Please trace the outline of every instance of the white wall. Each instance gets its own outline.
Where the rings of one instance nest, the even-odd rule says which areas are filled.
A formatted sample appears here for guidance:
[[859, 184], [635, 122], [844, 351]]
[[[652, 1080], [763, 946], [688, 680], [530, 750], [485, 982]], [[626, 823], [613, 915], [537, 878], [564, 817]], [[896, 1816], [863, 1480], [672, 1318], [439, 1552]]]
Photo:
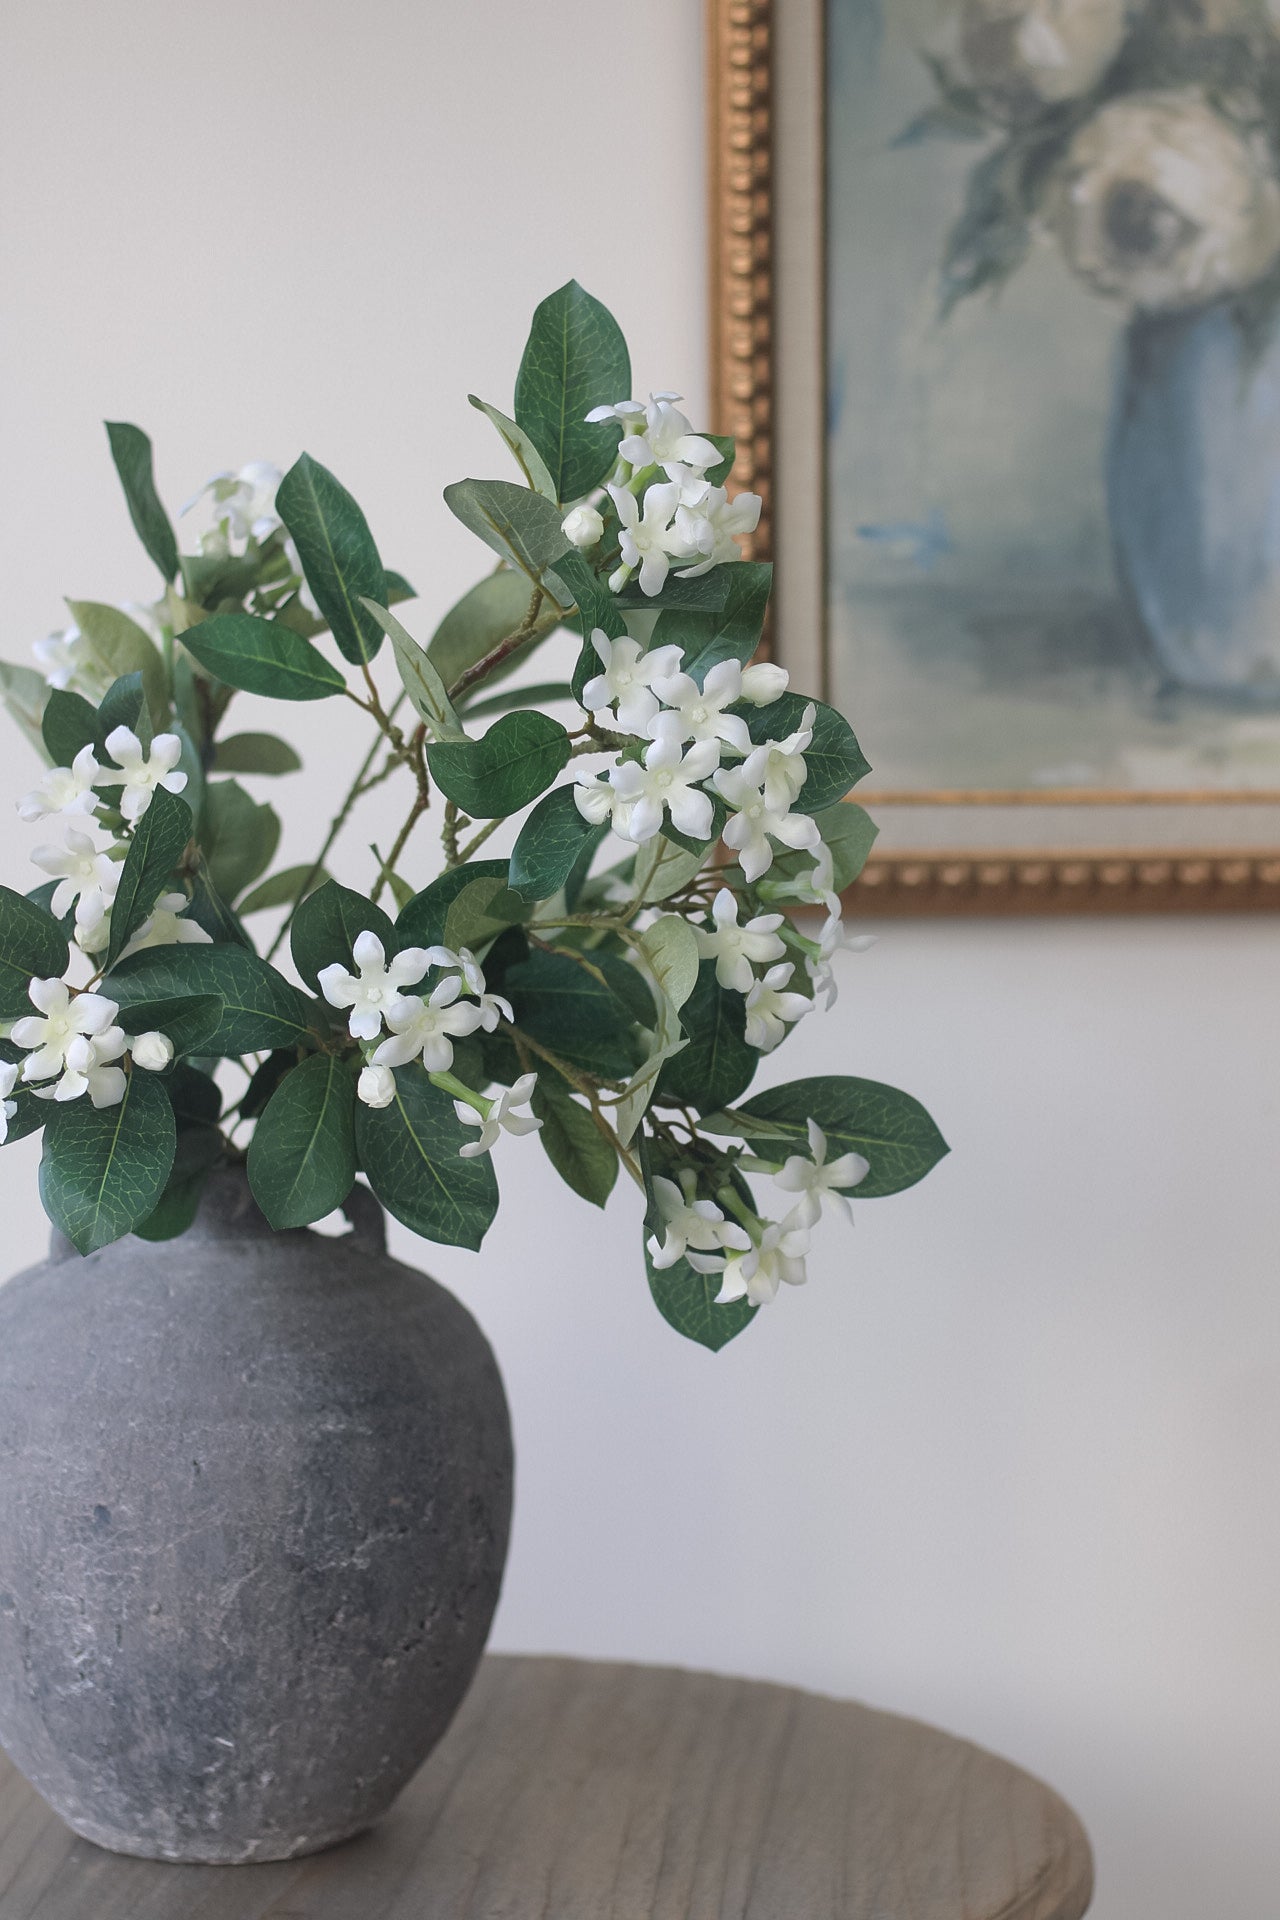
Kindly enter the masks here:
[[[467, 1298], [496, 1342], [510, 1385], [521, 1449], [518, 1525], [496, 1644], [715, 1665], [862, 1696], [969, 1733], [1049, 1777], [1078, 1805], [1098, 1845], [1100, 1920], [1261, 1920], [1277, 1911], [1280, 1755], [1280, 1314], [1277, 1304], [1280, 1011], [1275, 923], [893, 926], [850, 970], [838, 1011], [794, 1040], [778, 1077], [842, 1064], [910, 1087], [932, 1107], [956, 1152], [920, 1190], [861, 1210], [853, 1239], [831, 1232], [807, 1292], [790, 1295], [718, 1359], [680, 1343], [651, 1312], [639, 1262], [635, 1202], [620, 1192], [605, 1221], [559, 1196], [531, 1143], [502, 1156], [508, 1203], [481, 1259], [442, 1250], [421, 1257]], [[590, 0], [246, 4], [204, 9], [49, 0], [0, 20], [0, 261], [3, 271], [3, 652], [13, 659], [59, 619], [58, 596], [140, 597], [152, 581], [123, 514], [98, 421], [135, 418], [158, 439], [161, 488], [176, 502], [219, 466], [310, 449], [340, 472], [367, 507], [385, 551], [443, 608], [483, 561], [439, 501], [448, 479], [502, 468], [466, 389], [504, 402], [533, 302], [573, 272], [617, 309], [633, 341], [638, 382], [705, 395], [701, 50], [696, 0], [653, 0], [627, 9]], [[292, 858], [308, 854], [339, 775], [359, 754], [336, 712], [302, 710], [309, 773], [280, 789]], [[7, 1262], [37, 1257], [43, 1238], [28, 1141], [0, 1160]], [[22, 829], [0, 837], [0, 879], [26, 886]], [[7, 733], [4, 763], [16, 792], [26, 751]], [[348, 852], [355, 878], [372, 825]]]

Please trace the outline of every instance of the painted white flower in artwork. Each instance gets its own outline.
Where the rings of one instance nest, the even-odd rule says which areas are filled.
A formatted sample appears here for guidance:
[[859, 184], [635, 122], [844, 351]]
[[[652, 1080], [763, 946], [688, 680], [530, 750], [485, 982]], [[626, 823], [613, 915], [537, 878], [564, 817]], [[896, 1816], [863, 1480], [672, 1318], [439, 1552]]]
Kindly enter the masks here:
[[713, 929], [694, 928], [700, 959], [715, 959], [717, 983], [727, 990], [748, 994], [755, 983], [754, 965], [766, 965], [782, 958], [786, 948], [777, 931], [785, 917], [779, 913], [759, 915], [740, 925], [738, 899], [728, 888], [721, 888], [712, 905]]
[[0, 1062], [0, 1145], [7, 1141], [9, 1124], [16, 1116], [18, 1108], [17, 1101], [10, 1097], [15, 1091], [21, 1070], [19, 1064], [8, 1062]]
[[60, 919], [75, 906], [78, 932], [90, 931], [98, 925], [109, 911], [119, 885], [122, 865], [102, 852], [90, 835], [69, 827], [64, 847], [39, 845], [31, 851], [32, 862], [57, 881], [51, 899], [51, 911]]
[[1130, 24], [1129, 0], [961, 0], [958, 19], [958, 75], [978, 96], [989, 117], [1012, 125], [1034, 116], [1046, 106], [1076, 98], [1092, 89], [1119, 53]]
[[351, 948], [358, 972], [353, 973], [339, 962], [321, 968], [316, 978], [326, 1002], [341, 1010], [349, 1010], [348, 1031], [354, 1039], [369, 1041], [381, 1035], [384, 1020], [403, 1009], [405, 990], [421, 982], [430, 964], [428, 953], [420, 948], [406, 948], [388, 962], [382, 940], [371, 931], [361, 931]]
[[129, 727], [119, 726], [106, 737], [105, 748], [118, 767], [100, 770], [98, 785], [120, 787], [119, 809], [126, 820], [135, 823], [145, 814], [157, 789], [161, 787], [175, 795], [182, 793], [188, 782], [187, 773], [176, 770], [182, 751], [181, 739], [175, 734], [162, 733], [155, 736], [148, 750], [144, 750], [138, 737]]
[[1045, 212], [1071, 267], [1095, 290], [1147, 311], [1165, 311], [1196, 307], [1248, 287], [1265, 277], [1280, 259], [1280, 189], [1271, 152], [1261, 134], [1237, 127], [1193, 88], [1124, 95], [1107, 103], [1077, 131], [1055, 176]]
[[769, 869], [774, 859], [773, 838], [794, 851], [818, 848], [821, 833], [812, 817], [769, 807], [760, 786], [748, 775], [745, 764], [718, 771], [712, 785], [732, 810], [722, 838], [737, 854], [748, 882], [757, 880]]
[[519, 1077], [510, 1088], [502, 1090], [498, 1097], [489, 1102], [487, 1112], [482, 1113], [458, 1098], [454, 1103], [457, 1117], [464, 1125], [480, 1127], [477, 1140], [467, 1142], [459, 1148], [459, 1157], [470, 1158], [489, 1152], [499, 1139], [501, 1132], [506, 1131], [515, 1136], [523, 1136], [539, 1130], [544, 1122], [530, 1113], [522, 1114], [516, 1110], [529, 1104], [535, 1088], [537, 1076], [531, 1072]]
[[461, 999], [463, 983], [458, 974], [450, 974], [440, 981], [425, 1002], [420, 996], [406, 995], [387, 1011], [386, 1019], [392, 1035], [378, 1046], [373, 1056], [373, 1065], [397, 1067], [419, 1057], [428, 1072], [448, 1072], [453, 1064], [453, 1039], [474, 1033], [482, 1024], [483, 1012], [473, 1001]]
[[652, 1265], [660, 1271], [674, 1266], [679, 1260], [699, 1256], [709, 1257], [710, 1264], [696, 1266], [698, 1271], [720, 1271], [726, 1250], [742, 1250], [752, 1245], [746, 1230], [735, 1222], [727, 1221], [721, 1208], [709, 1199], [698, 1199], [696, 1173], [689, 1167], [679, 1171], [678, 1182], [659, 1175], [653, 1179], [653, 1191], [663, 1230], [662, 1240], [653, 1235], [647, 1243]]
[[768, 1223], [759, 1241], [742, 1252], [731, 1254], [727, 1262], [717, 1305], [744, 1298], [754, 1307], [773, 1302], [781, 1284], [803, 1285], [807, 1278], [805, 1258], [810, 1249], [810, 1232], [793, 1211], [783, 1221]]
[[614, 592], [620, 591], [638, 567], [640, 591], [651, 598], [662, 591], [670, 566], [672, 547], [680, 557], [685, 550], [672, 533], [672, 522], [679, 501], [680, 487], [675, 483], [662, 483], [649, 486], [644, 495], [643, 510], [629, 489], [616, 486], [608, 487], [619, 516], [621, 565], [610, 577], [609, 585]]
[[814, 1003], [806, 996], [788, 989], [794, 971], [793, 962], [775, 964], [752, 986], [747, 996], [745, 1037], [748, 1045], [762, 1052], [769, 1052], [785, 1038], [787, 1027], [811, 1011]]
[[119, 1011], [118, 1004], [106, 996], [86, 991], [73, 996], [65, 982], [58, 978], [34, 979], [29, 984], [28, 995], [38, 1013], [18, 1019], [10, 1030], [13, 1041], [30, 1055], [22, 1065], [22, 1078], [27, 1083], [49, 1080], [63, 1071], [68, 1049], [76, 1038], [100, 1036], [113, 1026]]
[[100, 803], [94, 791], [95, 784], [102, 780], [103, 770], [98, 764], [93, 745], [89, 743], [75, 755], [71, 767], [54, 767], [47, 772], [39, 786], [24, 795], [17, 805], [20, 817], [29, 823], [51, 815], [91, 815]]
[[711, 798], [698, 784], [714, 773], [720, 762], [720, 745], [716, 739], [695, 743], [684, 752], [678, 715], [660, 714], [651, 726], [652, 744], [646, 749], [642, 763], [626, 761], [614, 771], [612, 785], [627, 809], [626, 837], [640, 845], [657, 835], [667, 814], [676, 829], [694, 839], [709, 839], [714, 816]]
[[789, 1156], [774, 1178], [779, 1188], [801, 1196], [793, 1209], [793, 1216], [803, 1226], [810, 1227], [817, 1223], [825, 1203], [836, 1206], [851, 1223], [854, 1216], [845, 1192], [863, 1182], [871, 1166], [864, 1156], [852, 1150], [828, 1161], [826, 1134], [811, 1117], [807, 1123], [809, 1154]]
[[612, 640], [598, 627], [591, 633], [591, 643], [603, 670], [584, 684], [583, 706], [596, 715], [612, 710], [617, 731], [644, 736], [660, 706], [654, 683], [677, 672], [682, 655], [680, 647], [665, 644], [647, 653], [637, 640], [624, 636]]
[[744, 719], [726, 710], [742, 698], [742, 670], [737, 660], [728, 659], [715, 663], [707, 672], [702, 686], [689, 674], [682, 671], [653, 678], [653, 689], [665, 708], [677, 714], [680, 720], [682, 740], [697, 742], [719, 740], [740, 754], [748, 754], [751, 749], [751, 739]]

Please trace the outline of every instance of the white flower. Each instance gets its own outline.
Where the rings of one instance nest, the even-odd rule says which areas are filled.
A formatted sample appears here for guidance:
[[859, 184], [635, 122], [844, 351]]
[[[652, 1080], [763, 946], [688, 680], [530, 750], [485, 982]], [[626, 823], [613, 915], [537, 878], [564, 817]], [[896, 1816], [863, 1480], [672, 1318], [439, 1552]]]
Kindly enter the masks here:
[[833, 858], [830, 847], [820, 842], [814, 865], [810, 870], [788, 877], [780, 877], [764, 882], [760, 889], [761, 893], [770, 899], [793, 899], [801, 903], [825, 906], [829, 915], [839, 916], [841, 912], [840, 896], [834, 891], [834, 873]]
[[640, 570], [639, 584], [643, 593], [651, 597], [661, 592], [669, 570], [671, 546], [680, 558], [684, 548], [672, 538], [672, 520], [678, 504], [680, 488], [676, 483], [654, 484], [645, 491], [643, 514], [634, 496], [625, 488], [610, 486], [608, 490], [615, 503], [621, 524], [620, 545], [622, 564], [610, 578], [610, 588], [619, 592], [637, 566]]
[[22, 1076], [25, 1082], [49, 1080], [62, 1071], [70, 1044], [79, 1036], [99, 1036], [111, 1028], [119, 1011], [117, 1003], [102, 995], [85, 991], [72, 998], [65, 982], [58, 978], [36, 979], [31, 979], [28, 994], [40, 1017], [26, 1015], [14, 1023], [10, 1037], [31, 1056], [23, 1063]]
[[190, 903], [184, 892], [175, 891], [160, 895], [151, 914], [141, 925], [123, 950], [122, 958], [146, 949], [174, 944], [211, 943], [212, 936], [194, 920], [185, 916]]
[[400, 1067], [419, 1055], [428, 1072], [447, 1072], [453, 1063], [452, 1038], [472, 1034], [483, 1022], [482, 1008], [470, 1002], [458, 1003], [463, 983], [457, 974], [450, 974], [437, 985], [425, 1003], [419, 996], [405, 996], [387, 1011], [387, 1022], [393, 1037], [383, 1041], [373, 1055], [373, 1065]]
[[598, 545], [604, 533], [604, 521], [597, 509], [589, 505], [581, 505], [571, 509], [562, 522], [562, 532], [574, 547], [582, 551], [587, 551]]
[[667, 644], [647, 654], [638, 641], [624, 636], [612, 641], [599, 627], [591, 633], [591, 642], [604, 670], [587, 682], [583, 689], [583, 705], [594, 714], [616, 706], [617, 727], [622, 731], [643, 736], [658, 711], [659, 701], [652, 689], [655, 681], [676, 673], [683, 655], [679, 647]]
[[[373, 932], [365, 931], [358, 935], [353, 945], [353, 955], [360, 974], [354, 975], [340, 963], [333, 963], [318, 971], [317, 980], [325, 1000], [337, 1009], [351, 1009], [347, 1028], [352, 1038], [369, 1041], [381, 1035], [384, 1020], [404, 1006], [404, 989], [421, 982], [431, 963], [427, 950], [409, 947], [387, 962], [382, 941]], [[413, 995], [414, 1004], [422, 1003]]]
[[52, 814], [91, 815], [99, 803], [93, 790], [104, 774], [97, 762], [93, 745], [88, 743], [76, 755], [70, 768], [54, 767], [46, 773], [40, 785], [24, 796], [18, 803], [17, 811], [22, 819], [30, 823]]
[[529, 1114], [521, 1115], [514, 1110], [528, 1103], [536, 1085], [537, 1074], [531, 1072], [523, 1075], [489, 1104], [487, 1114], [482, 1115], [464, 1101], [455, 1098], [455, 1111], [462, 1124], [481, 1128], [477, 1140], [468, 1142], [459, 1148], [459, 1157], [470, 1158], [490, 1151], [504, 1129], [514, 1135], [521, 1136], [537, 1131], [542, 1127], [544, 1121]]
[[960, 72], [992, 118], [1010, 125], [1034, 118], [1044, 106], [1075, 98], [1089, 91], [1119, 53], [1130, 24], [1129, 0], [963, 0], [960, 24]]
[[[634, 400], [625, 400], [613, 404], [596, 406], [584, 417], [587, 423], [598, 424], [608, 420], [615, 420], [628, 427], [645, 416], [646, 403]], [[672, 392], [666, 392], [650, 397], [655, 400], [676, 401], [682, 396]]]
[[99, 1034], [80, 1034], [72, 1038], [66, 1047], [64, 1071], [55, 1086], [33, 1087], [35, 1097], [63, 1103], [82, 1097], [87, 1091], [94, 1107], [99, 1109], [120, 1104], [125, 1094], [127, 1082], [124, 1072], [116, 1063], [123, 1057], [128, 1043], [125, 1033], [117, 1026], [111, 1026]]
[[183, 749], [178, 735], [165, 733], [155, 735], [148, 753], [144, 753], [139, 737], [128, 727], [119, 726], [107, 736], [105, 747], [121, 771], [101, 770], [97, 776], [99, 785], [122, 787], [118, 808], [128, 822], [136, 822], [145, 814], [157, 787], [164, 787], [169, 793], [180, 794], [187, 785], [187, 774], [175, 770]]
[[741, 698], [742, 670], [737, 660], [725, 659], [714, 664], [707, 673], [702, 687], [687, 673], [677, 671], [653, 680], [653, 689], [665, 707], [678, 714], [681, 722], [681, 739], [699, 742], [717, 739], [744, 755], [751, 751], [751, 740], [745, 720], [724, 710]]
[[725, 1249], [741, 1249], [752, 1245], [744, 1228], [726, 1220], [723, 1212], [713, 1201], [696, 1199], [697, 1179], [693, 1168], [682, 1168], [678, 1175], [679, 1184], [662, 1176], [654, 1176], [652, 1186], [665, 1233], [661, 1243], [654, 1235], [647, 1241], [652, 1265], [659, 1270], [668, 1269], [692, 1253], [711, 1256], [710, 1265], [697, 1264], [698, 1271], [719, 1271]]
[[392, 1104], [396, 1095], [396, 1086], [393, 1071], [386, 1065], [367, 1064], [361, 1072], [357, 1084], [357, 1096], [362, 1103], [374, 1109], [383, 1109]]
[[790, 962], [772, 966], [752, 987], [747, 995], [745, 1037], [748, 1045], [763, 1053], [770, 1051], [785, 1038], [787, 1024], [796, 1022], [812, 1010], [812, 1002], [804, 995], [786, 990], [795, 969]]
[[622, 800], [608, 780], [581, 772], [577, 777], [574, 789], [575, 803], [582, 817], [595, 826], [610, 824], [615, 832], [624, 838], [630, 838], [629, 826], [631, 810], [630, 805]]
[[20, 1068], [16, 1063], [0, 1062], [0, 1145], [7, 1140], [9, 1123], [17, 1114], [17, 1102], [9, 1097], [14, 1091], [19, 1078]]
[[275, 507], [276, 492], [283, 476], [279, 468], [267, 462], [250, 462], [236, 471], [224, 471], [214, 476], [180, 510], [185, 515], [207, 494], [211, 494], [214, 502], [215, 534], [201, 540], [205, 552], [229, 550], [230, 541], [265, 540], [281, 523]]
[[129, 1040], [129, 1050], [135, 1066], [147, 1071], [156, 1072], [165, 1070], [173, 1061], [175, 1052], [173, 1043], [169, 1037], [155, 1029]]
[[50, 687], [59, 690], [73, 689], [82, 693], [96, 705], [106, 693], [111, 682], [110, 676], [95, 659], [77, 626], [73, 624], [66, 629], [52, 633], [33, 644], [32, 652]]
[[786, 692], [789, 684], [789, 675], [787, 670], [770, 662], [760, 662], [746, 666], [742, 672], [741, 697], [752, 705], [761, 706], [772, 704]]
[[756, 916], [739, 927], [737, 898], [728, 888], [722, 888], [717, 893], [711, 909], [715, 927], [714, 932], [698, 927], [694, 928], [700, 959], [715, 958], [717, 980], [722, 988], [748, 994], [754, 984], [753, 962], [762, 964], [780, 959], [786, 948], [776, 932], [785, 918], [781, 913]]
[[771, 811], [785, 814], [799, 796], [807, 778], [807, 766], [804, 756], [812, 741], [817, 706], [810, 701], [803, 710], [800, 728], [784, 739], [763, 741], [751, 751], [742, 768], [745, 778], [762, 791], [766, 807]]
[[621, 439], [619, 453], [636, 471], [654, 465], [678, 464], [701, 471], [716, 466], [723, 459], [720, 450], [708, 438], [693, 433], [691, 421], [672, 404], [681, 395], [665, 392], [651, 395], [643, 411], [643, 429], [631, 413], [630, 404], [624, 424], [635, 428]]
[[613, 788], [630, 810], [624, 836], [639, 845], [651, 839], [661, 830], [664, 814], [669, 812], [674, 828], [694, 839], [709, 839], [714, 817], [712, 799], [695, 784], [709, 777], [719, 765], [720, 745], [715, 739], [694, 744], [683, 754], [678, 715], [659, 715], [652, 725], [653, 742], [645, 751], [643, 764], [627, 760], [613, 774]]
[[32, 862], [58, 881], [51, 899], [52, 912], [61, 919], [76, 902], [77, 927], [88, 930], [97, 926], [108, 911], [118, 888], [122, 866], [100, 851], [89, 835], [69, 828], [65, 847], [39, 846], [31, 851]]
[[472, 952], [464, 947], [455, 952], [441, 944], [427, 950], [427, 958], [432, 965], [459, 970], [466, 991], [479, 1000], [480, 1026], [486, 1033], [495, 1031], [501, 1017], [511, 1022], [515, 1019], [511, 1003], [502, 996], [488, 993], [484, 971]]
[[824, 1200], [829, 1200], [852, 1222], [852, 1208], [841, 1189], [857, 1187], [869, 1172], [869, 1162], [857, 1152], [851, 1151], [830, 1162], [826, 1160], [827, 1142], [823, 1131], [811, 1117], [807, 1123], [810, 1157], [795, 1155], [788, 1157], [775, 1177], [776, 1184], [785, 1190], [802, 1196], [790, 1216], [804, 1226], [811, 1227], [819, 1220]]
[[703, 555], [696, 565], [680, 568], [680, 577], [698, 577], [717, 565], [740, 560], [742, 556], [738, 538], [756, 531], [762, 507], [761, 496], [748, 492], [741, 492], [731, 500], [723, 487], [709, 488], [694, 504], [680, 503], [674, 517], [674, 535], [691, 556]]
[[1125, 94], [1104, 106], [1077, 132], [1057, 173], [1046, 212], [1072, 268], [1096, 290], [1146, 310], [1168, 311], [1194, 307], [1248, 287], [1264, 277], [1280, 258], [1280, 188], [1265, 140], [1235, 127], [1194, 89]]
[[768, 1304], [775, 1298], [780, 1284], [801, 1285], [807, 1280], [804, 1258], [810, 1247], [810, 1233], [797, 1217], [798, 1209], [779, 1222], [772, 1222], [765, 1228], [760, 1241], [744, 1252], [731, 1255], [726, 1265], [722, 1287], [716, 1298], [717, 1305], [745, 1297], [753, 1307]]
[[820, 834], [815, 821], [809, 816], [769, 807], [760, 788], [748, 775], [745, 762], [742, 767], [719, 770], [713, 781], [716, 790], [733, 811], [723, 835], [726, 844], [736, 851], [748, 882], [755, 881], [771, 866], [774, 857], [770, 837], [776, 838], [794, 851], [815, 847], [820, 843]]

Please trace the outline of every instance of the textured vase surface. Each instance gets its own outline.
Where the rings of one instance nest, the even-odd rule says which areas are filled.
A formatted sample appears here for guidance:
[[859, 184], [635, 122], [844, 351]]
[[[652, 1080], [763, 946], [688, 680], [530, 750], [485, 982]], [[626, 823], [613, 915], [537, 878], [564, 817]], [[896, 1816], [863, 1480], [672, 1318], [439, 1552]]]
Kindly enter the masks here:
[[44, 1264], [0, 1287], [0, 1744], [74, 1831], [112, 1850], [175, 1861], [238, 1862], [294, 1857], [356, 1834], [383, 1813], [443, 1733], [474, 1676], [498, 1597], [512, 1509], [512, 1439], [500, 1375], [483, 1334], [452, 1294], [385, 1254], [381, 1211], [363, 1188], [352, 1197], [357, 1229], [343, 1238], [268, 1230], [239, 1173], [215, 1175], [191, 1233], [160, 1245], [129, 1238], [83, 1260], [63, 1243]]
[[1138, 317], [1130, 323], [1121, 358], [1108, 455], [1109, 513], [1117, 567], [1165, 674], [1182, 686], [1260, 704], [1280, 703], [1280, 329], [1267, 341], [1250, 340], [1226, 305], [1189, 315]]

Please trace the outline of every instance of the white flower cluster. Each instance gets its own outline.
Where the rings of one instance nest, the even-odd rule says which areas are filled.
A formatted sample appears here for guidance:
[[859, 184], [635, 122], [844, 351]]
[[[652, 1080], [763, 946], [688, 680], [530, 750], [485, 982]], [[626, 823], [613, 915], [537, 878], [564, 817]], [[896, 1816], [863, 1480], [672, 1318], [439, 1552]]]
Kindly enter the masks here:
[[[682, 396], [660, 391], [646, 403], [630, 400], [594, 408], [585, 418], [593, 423], [616, 419], [624, 427], [618, 472], [607, 490], [619, 517], [621, 563], [610, 577], [610, 589], [617, 593], [638, 569], [640, 590], [651, 597], [661, 592], [673, 562], [680, 577], [697, 577], [716, 565], [740, 559], [739, 538], [756, 530], [761, 510], [761, 497], [744, 491], [731, 500], [725, 487], [712, 485], [706, 476], [723, 458], [713, 441], [693, 431], [690, 421], [674, 404]], [[604, 520], [594, 505], [574, 507], [562, 524], [566, 537], [583, 551], [595, 547], [603, 536]], [[663, 469], [666, 480], [652, 479], [654, 469]]]
[[236, 471], [227, 470], [212, 477], [180, 510], [185, 516], [207, 495], [211, 496], [214, 510], [214, 525], [201, 536], [201, 552], [207, 556], [220, 558], [245, 549], [250, 540], [262, 543], [282, 524], [276, 510], [276, 493], [283, 476], [280, 469], [267, 462], [250, 462]]
[[805, 1260], [811, 1245], [811, 1230], [818, 1222], [826, 1201], [853, 1218], [845, 1192], [863, 1181], [870, 1167], [864, 1157], [852, 1151], [828, 1162], [826, 1136], [813, 1119], [808, 1120], [809, 1155], [794, 1155], [769, 1170], [777, 1187], [800, 1197], [782, 1219], [758, 1217], [730, 1185], [719, 1193], [735, 1217], [730, 1218], [714, 1200], [697, 1198], [697, 1175], [693, 1168], [680, 1169], [677, 1180], [656, 1176], [652, 1186], [665, 1233], [661, 1242], [653, 1236], [648, 1243], [651, 1262], [656, 1269], [670, 1268], [683, 1258], [698, 1273], [723, 1275], [717, 1305], [744, 1298], [754, 1307], [773, 1301], [781, 1284], [800, 1285], [807, 1279]]
[[[682, 649], [663, 645], [647, 653], [631, 638], [610, 639], [598, 627], [590, 638], [604, 670], [584, 686], [583, 703], [595, 716], [607, 715], [614, 730], [649, 740], [641, 760], [621, 759], [608, 776], [580, 775], [574, 798], [581, 814], [596, 825], [608, 822], [621, 837], [640, 845], [654, 838], [668, 814], [676, 830], [697, 839], [709, 839], [715, 811], [708, 785], [731, 809], [723, 838], [738, 856], [747, 879], [754, 882], [773, 865], [772, 839], [795, 851], [817, 848], [820, 834], [812, 817], [791, 810], [808, 776], [804, 755], [811, 742], [816, 707], [806, 707], [800, 728], [784, 739], [754, 746], [744, 718], [728, 710], [742, 702], [758, 706], [772, 704], [787, 688], [786, 670], [764, 663], [744, 667], [731, 658], [711, 666], [701, 687], [682, 668]], [[740, 764], [723, 767], [726, 752], [738, 757]]]
[[[77, 624], [73, 623], [66, 628], [56, 631], [32, 644], [32, 653], [50, 688], [79, 692], [96, 706], [106, 694], [115, 677], [95, 654]], [[154, 639], [160, 638], [153, 609], [127, 601], [119, 609]]]
[[[176, 769], [182, 746], [177, 734], [157, 734], [147, 752], [132, 729], [120, 725], [108, 735], [104, 746], [117, 766], [101, 766], [91, 743], [80, 750], [70, 767], [50, 768], [40, 784], [17, 803], [20, 817], [28, 823], [59, 815], [83, 821], [85, 826], [96, 825], [103, 789], [119, 788], [117, 807], [123, 819], [135, 826], [148, 809], [157, 787], [178, 795], [187, 787], [187, 774]], [[75, 908], [75, 939], [81, 950], [94, 955], [106, 949], [110, 939], [110, 919], [128, 846], [114, 838], [100, 846], [83, 827], [68, 826], [64, 846], [41, 845], [32, 850], [32, 861], [57, 882], [52, 898], [52, 910], [60, 919]], [[180, 918], [188, 904], [185, 893], [165, 893], [126, 947], [127, 954], [160, 944], [207, 942], [210, 936], [192, 921]]]
[[174, 1060], [174, 1045], [165, 1034], [154, 1030], [132, 1038], [117, 1023], [120, 1007], [113, 999], [91, 991], [74, 992], [64, 980], [32, 978], [28, 994], [38, 1013], [18, 1019], [11, 1028], [10, 1039], [29, 1055], [19, 1066], [10, 1062], [0, 1067], [0, 1093], [3, 1097], [0, 1143], [17, 1106], [9, 1097], [20, 1082], [38, 1098], [66, 1102], [88, 1095], [95, 1108], [105, 1108], [122, 1102], [128, 1081], [121, 1063], [128, 1054], [136, 1068], [162, 1072]]
[[[393, 1069], [419, 1058], [429, 1074], [451, 1076], [455, 1040], [481, 1030], [493, 1032], [501, 1018], [512, 1021], [513, 1009], [503, 997], [488, 992], [483, 969], [466, 947], [456, 951], [442, 945], [407, 948], [387, 960], [383, 942], [372, 930], [359, 933], [352, 948], [357, 974], [337, 962], [326, 967], [316, 976], [328, 1004], [348, 1013], [348, 1033], [360, 1042], [367, 1061], [358, 1079], [358, 1098], [368, 1106], [379, 1109], [391, 1105], [397, 1095]], [[464, 1124], [480, 1126], [480, 1138], [459, 1148], [461, 1158], [488, 1152], [503, 1129], [519, 1136], [538, 1129], [543, 1122], [514, 1110], [530, 1100], [537, 1076], [527, 1073], [493, 1102], [466, 1088], [467, 1100], [455, 1099], [455, 1107]], [[443, 974], [426, 997], [407, 990], [422, 983], [433, 967]]]

